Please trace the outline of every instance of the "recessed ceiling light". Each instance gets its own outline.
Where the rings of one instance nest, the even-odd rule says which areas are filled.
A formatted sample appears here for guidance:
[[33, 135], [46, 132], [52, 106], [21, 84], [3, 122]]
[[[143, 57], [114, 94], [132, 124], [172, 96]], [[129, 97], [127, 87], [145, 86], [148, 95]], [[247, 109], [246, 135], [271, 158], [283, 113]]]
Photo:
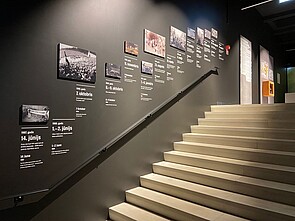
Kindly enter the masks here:
[[279, 3], [283, 3], [291, 0], [279, 0]]

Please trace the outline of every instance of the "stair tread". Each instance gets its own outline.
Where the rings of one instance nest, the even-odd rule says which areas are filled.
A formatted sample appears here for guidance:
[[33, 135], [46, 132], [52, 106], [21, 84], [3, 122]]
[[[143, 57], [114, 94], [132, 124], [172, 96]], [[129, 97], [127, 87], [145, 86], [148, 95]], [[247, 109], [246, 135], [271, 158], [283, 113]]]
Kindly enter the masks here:
[[183, 190], [188, 191], [192, 193], [210, 196], [211, 197], [220, 199], [226, 202], [231, 202], [241, 204], [248, 206], [257, 208], [270, 211], [274, 211], [278, 213], [287, 215], [291, 216], [295, 218], [295, 207], [265, 200], [253, 197], [218, 189], [194, 183], [173, 178], [165, 176], [152, 173], [147, 175], [141, 176], [141, 179], [153, 180], [154, 181], [165, 184], [165, 185], [169, 186], [170, 191], [172, 187]]
[[235, 150], [247, 152], [260, 153], [272, 154], [288, 156], [295, 156], [295, 152], [282, 151], [272, 150], [263, 149], [244, 147], [240, 147], [225, 145], [211, 144], [194, 142], [190, 141], [178, 141], [173, 143], [182, 144], [194, 146], [199, 146], [216, 148], [230, 150]]
[[265, 141], [269, 141], [290, 142], [294, 142], [295, 145], [295, 140], [285, 139], [269, 138], [255, 137], [243, 136], [239, 136], [223, 135], [209, 134], [193, 133], [184, 133], [183, 136], [207, 136], [211, 137], [226, 138], [244, 139], [255, 140]]
[[192, 125], [191, 128], [210, 129], [221, 129], [230, 130], [251, 131], [257, 131], [268, 132], [285, 133], [295, 133], [295, 129], [277, 128], [258, 127], [245, 127], [229, 126], [205, 125]]
[[256, 162], [241, 160], [233, 159], [222, 157], [211, 156], [207, 155], [192, 153], [183, 152], [179, 151], [169, 151], [164, 153], [165, 154], [169, 154], [181, 156], [186, 157], [194, 158], [198, 159], [199, 158], [207, 160], [230, 163], [233, 164], [249, 166], [253, 167], [269, 169], [281, 171], [294, 172], [295, 174], [295, 167], [286, 166], [269, 164]]
[[203, 220], [221, 221], [228, 220], [236, 220], [238, 221], [247, 220], [237, 217], [218, 211], [209, 208], [193, 203], [183, 200], [161, 193], [141, 187], [136, 187], [136, 188], [126, 191], [127, 200], [128, 202], [128, 194], [138, 196], [152, 201], [158, 204], [158, 205], [162, 205], [167, 206], [177, 211], [181, 211], [192, 215], [196, 217], [200, 217], [202, 221]]
[[208, 169], [191, 166], [175, 163], [164, 161], [156, 163], [152, 165], [170, 168], [185, 172], [200, 174], [207, 176], [216, 177], [226, 180], [235, 181], [233, 182], [241, 183], [245, 183], [262, 187], [272, 188], [273, 189], [282, 190], [295, 193], [295, 185], [293, 185], [271, 181], [255, 178], [239, 175], [223, 172]]
[[295, 120], [289, 120], [291, 119], [285, 120], [269, 119], [253, 118], [198, 118], [198, 120], [205, 121], [223, 121], [236, 122], [240, 122], [242, 120], [254, 122], [264, 122], [281, 123], [294, 123], [295, 121]]
[[116, 220], [115, 216], [116, 217], [117, 217], [119, 213], [121, 217], [127, 217], [132, 220], [137, 221], [144, 221], [148, 220], [159, 221], [168, 221], [170, 220], [154, 214], [141, 208], [135, 206], [127, 203], [122, 203], [109, 208], [110, 214], [110, 218]]

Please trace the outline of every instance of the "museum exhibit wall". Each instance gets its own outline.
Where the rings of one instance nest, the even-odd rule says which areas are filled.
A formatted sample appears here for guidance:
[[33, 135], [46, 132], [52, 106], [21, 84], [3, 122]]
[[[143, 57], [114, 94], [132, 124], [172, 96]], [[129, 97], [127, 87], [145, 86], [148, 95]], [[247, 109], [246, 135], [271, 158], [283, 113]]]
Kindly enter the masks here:
[[[13, 206], [13, 197], [26, 195], [16, 208], [0, 210], [0, 220], [28, 220], [35, 215], [34, 220], [105, 220], [107, 216], [107, 208], [124, 200], [124, 191], [139, 184], [139, 176], [151, 171], [151, 163], [162, 160], [162, 152], [172, 148], [172, 142], [180, 140], [183, 132], [189, 131], [189, 125], [197, 123], [197, 118], [203, 116], [203, 111], [208, 110], [210, 104], [237, 104], [239, 100], [239, 41], [241, 34], [252, 42], [253, 50], [253, 103], [259, 103], [258, 57], [260, 45], [268, 49], [275, 60], [275, 69], [279, 70], [284, 61], [268, 29], [255, 11], [241, 12], [237, 1], [208, 1], [116, 0], [52, 0], [42, 2], [32, 1], [16, 4], [6, 1], [1, 9], [1, 50], [3, 54], [0, 67], [1, 77], [1, 96], [3, 104], [1, 111], [1, 142], [0, 169], [1, 175], [0, 204]], [[219, 67], [219, 76], [211, 76], [195, 88], [192, 92], [149, 125], [75, 185], [63, 184], [63, 179], [73, 172], [79, 173], [79, 168], [114, 138], [145, 116], [183, 88], [215, 67]], [[209, 47], [199, 45], [196, 39], [186, 36], [185, 41], [171, 41], [172, 26], [178, 30], [172, 37], [178, 38], [187, 33], [187, 28], [207, 30], [211, 39], [204, 37]], [[64, 186], [65, 194], [57, 193], [52, 198], [29, 204], [27, 193], [38, 192], [45, 195], [60, 182]], [[147, 45], [147, 31], [151, 31], [159, 39], [165, 36], [165, 51], [157, 49], [154, 39], [149, 39], [151, 45]], [[75, 67], [78, 73], [86, 66], [87, 74], [66, 73], [66, 67], [78, 60], [82, 67]], [[124, 53], [124, 41], [130, 42], [133, 47], [128, 53]], [[225, 45], [231, 46], [228, 56], [225, 50]]]

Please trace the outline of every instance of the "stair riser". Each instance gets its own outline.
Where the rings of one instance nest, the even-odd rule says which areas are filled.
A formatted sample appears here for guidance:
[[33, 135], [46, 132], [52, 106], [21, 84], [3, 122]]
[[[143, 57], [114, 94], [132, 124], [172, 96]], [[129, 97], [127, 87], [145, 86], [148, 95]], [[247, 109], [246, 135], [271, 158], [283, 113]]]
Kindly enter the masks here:
[[165, 161], [176, 163], [210, 169], [218, 171], [225, 172], [252, 177], [262, 179], [279, 182], [291, 184], [295, 184], [295, 172], [278, 170], [274, 170], [267, 168], [260, 168], [249, 165], [243, 165], [225, 162], [216, 161], [198, 158], [188, 157], [175, 155], [170, 153], [164, 153], [164, 157]]
[[265, 113], [257, 112], [250, 113], [248, 112], [243, 113], [239, 112], [206, 112], [205, 114], [205, 118], [210, 119], [226, 118], [233, 119], [255, 119], [272, 120], [270, 119], [282, 120], [295, 119], [295, 111], [294, 113], [286, 112], [268, 113], [264, 112]]
[[247, 183], [241, 182], [237, 179], [238, 180], [233, 180], [225, 179], [220, 177], [216, 177], [205, 174], [195, 173], [176, 169], [172, 168], [155, 165], [153, 165], [153, 172], [159, 174], [175, 178], [192, 182], [229, 191], [255, 197], [262, 199], [269, 200], [275, 202], [291, 205], [295, 206], [295, 192], [293, 192], [276, 189], [269, 187], [265, 187], [251, 184]]
[[265, 221], [265, 220], [272, 221], [276, 221], [281, 220], [290, 221], [295, 219], [286, 215], [277, 213], [272, 211], [268, 211], [241, 204], [237, 202], [230, 201], [223, 198], [219, 198], [194, 191], [190, 191], [182, 188], [169, 185], [164, 183], [160, 183], [152, 180], [148, 180], [142, 179], [141, 181], [141, 185], [147, 188], [161, 192], [167, 194], [183, 199], [205, 206], [227, 212], [236, 215], [249, 218], [253, 220], [258, 220]]
[[224, 157], [232, 159], [244, 160], [249, 161], [264, 163], [280, 165], [289, 166], [295, 166], [295, 156], [290, 156], [274, 154], [266, 153], [253, 152], [237, 150], [225, 149], [221, 148], [217, 148], [205, 146], [196, 146], [178, 143], [174, 143], [174, 150], [185, 152], [200, 154], [220, 157]]
[[109, 216], [111, 220], [120, 221], [135, 221], [131, 218], [129, 218], [129, 217], [112, 210], [109, 210]]
[[245, 147], [263, 149], [273, 150], [294, 152], [295, 150], [295, 142], [289, 141], [278, 141], [274, 140], [268, 141], [256, 139], [251, 139], [239, 137], [235, 138], [235, 137], [231, 138], [225, 137], [214, 137], [203, 135], [183, 134], [183, 141], [202, 143], [232, 146], [243, 147]]
[[247, 112], [251, 111], [252, 112], [271, 111], [291, 111], [291, 112], [295, 111], [295, 106], [294, 104], [290, 104], [286, 105], [285, 104], [281, 105], [282, 106], [275, 104], [277, 105], [256, 105], [238, 106], [223, 106], [219, 105], [217, 106], [215, 105], [211, 106], [211, 111], [214, 112]]
[[201, 221], [205, 221], [207, 220], [200, 217], [197, 217], [179, 210], [175, 208], [171, 208], [167, 206], [151, 200], [145, 198], [139, 197], [141, 196], [131, 194], [127, 192], [126, 193], [126, 201], [132, 204], [150, 211], [165, 217], [175, 220], [192, 220]]
[[224, 135], [235, 136], [254, 137], [265, 138], [282, 139], [286, 139], [295, 140], [295, 132], [285, 132], [273, 131], [269, 132], [267, 131], [251, 129], [247, 130], [232, 129], [222, 128], [207, 128], [200, 126], [192, 126], [191, 128], [191, 132], [194, 133], [207, 134]]
[[246, 119], [244, 120], [238, 120], [234, 121], [230, 119], [227, 121], [228, 120], [206, 119], [201, 118], [197, 120], [199, 125], [210, 126], [225, 126], [244, 127], [254, 127], [273, 128], [278, 128], [283, 129], [281, 128], [288, 129], [295, 129], [295, 124], [292, 122], [281, 122], [261, 121], [251, 121]]

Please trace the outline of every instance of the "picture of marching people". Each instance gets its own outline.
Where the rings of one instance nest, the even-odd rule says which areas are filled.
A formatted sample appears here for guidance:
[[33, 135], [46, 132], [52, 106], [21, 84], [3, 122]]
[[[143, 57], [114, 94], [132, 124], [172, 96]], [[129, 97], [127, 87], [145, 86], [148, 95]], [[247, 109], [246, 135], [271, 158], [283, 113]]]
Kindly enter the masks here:
[[172, 26], [171, 25], [170, 34], [170, 46], [174, 47], [180, 50], [185, 51], [186, 49], [186, 33]]
[[144, 43], [145, 41], [144, 50], [145, 52], [149, 53], [165, 58], [166, 49], [165, 38], [165, 37], [145, 29], [144, 32], [145, 36], [144, 37]]

